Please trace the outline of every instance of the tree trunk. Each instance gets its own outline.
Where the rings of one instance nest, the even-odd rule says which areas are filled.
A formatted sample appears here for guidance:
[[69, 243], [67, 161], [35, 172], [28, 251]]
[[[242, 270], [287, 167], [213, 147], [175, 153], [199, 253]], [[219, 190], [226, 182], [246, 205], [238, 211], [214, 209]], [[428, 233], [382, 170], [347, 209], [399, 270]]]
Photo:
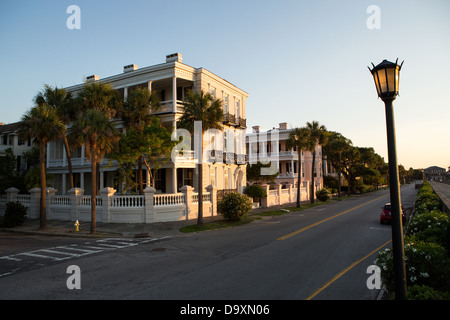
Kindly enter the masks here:
[[137, 178], [138, 182], [138, 186], [139, 194], [142, 195], [143, 195], [143, 176], [142, 172], [143, 164], [142, 156], [141, 155], [138, 159], [138, 174]]
[[39, 149], [40, 149], [39, 157], [40, 159], [40, 181], [41, 189], [40, 212], [40, 227], [39, 229], [41, 230], [46, 228], [46, 181], [45, 160], [46, 146], [46, 142], [42, 141], [40, 141]]
[[301, 186], [301, 152], [300, 148], [296, 147], [298, 148], [298, 173], [297, 190], [297, 207], [300, 208], [301, 200], [301, 194], [300, 190]]
[[96, 180], [97, 173], [97, 163], [96, 159], [95, 148], [91, 147], [91, 183], [92, 188], [91, 197], [91, 234], [95, 234], [96, 230], [96, 199], [97, 179]]
[[199, 163], [198, 168], [198, 215], [197, 224], [199, 225], [203, 225], [203, 197], [202, 199], [203, 191], [203, 173], [202, 169], [203, 153], [203, 133], [202, 131], [201, 138], [201, 146]]
[[315, 167], [315, 159], [316, 155], [314, 150], [312, 154], [313, 155], [312, 162], [312, 171], [311, 175], [310, 198], [310, 202], [312, 203], [316, 202], [314, 201], [315, 193], [314, 195], [315, 185], [315, 179], [314, 175]]
[[339, 157], [338, 174], [338, 196], [340, 199], [341, 195], [341, 156], [342, 152], [339, 152]]
[[67, 161], [68, 165], [69, 173], [69, 182], [70, 186], [69, 190], [73, 188], [74, 188], [73, 176], [73, 172], [71, 159], [70, 148], [68, 144], [67, 136], [64, 135], [63, 143], [64, 143], [66, 154]]

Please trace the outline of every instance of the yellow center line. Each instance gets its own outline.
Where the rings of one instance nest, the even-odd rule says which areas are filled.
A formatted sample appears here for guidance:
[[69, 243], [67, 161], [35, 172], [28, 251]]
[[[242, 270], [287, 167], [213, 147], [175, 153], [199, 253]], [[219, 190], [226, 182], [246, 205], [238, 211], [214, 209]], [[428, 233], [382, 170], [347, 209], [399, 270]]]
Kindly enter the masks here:
[[337, 274], [307, 298], [306, 300], [310, 300], [314, 298], [317, 295], [347, 272], [364, 260], [366, 259], [379, 250], [391, 242], [393, 240], [390, 240], [385, 243], [365, 256], [359, 260], [353, 263], [348, 267], [343, 270]]
[[383, 195], [372, 200], [342, 212], [312, 224], [281, 237], [276, 240], [284, 240], [300, 233], [316, 226], [330, 220], [342, 215], [350, 212], [361, 207], [380, 199], [389, 195]]

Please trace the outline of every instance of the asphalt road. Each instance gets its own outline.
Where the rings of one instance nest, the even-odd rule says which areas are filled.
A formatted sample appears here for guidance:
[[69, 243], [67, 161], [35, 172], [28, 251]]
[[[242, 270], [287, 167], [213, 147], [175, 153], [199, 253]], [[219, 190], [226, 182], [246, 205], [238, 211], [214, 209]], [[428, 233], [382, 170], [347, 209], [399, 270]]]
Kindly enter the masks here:
[[[235, 300], [305, 300], [362, 300], [375, 299], [380, 291], [367, 288], [367, 267], [372, 265], [379, 249], [390, 245], [391, 229], [389, 225], [379, 225], [379, 215], [383, 204], [389, 201], [389, 190], [384, 190], [273, 218], [265, 219], [240, 227], [183, 235], [156, 241], [134, 240], [120, 241], [112, 239], [98, 243], [72, 239], [58, 240], [58, 243], [41, 243], [21, 250], [29, 255], [19, 255], [18, 248], [12, 248], [0, 254], [0, 284], [0, 299], [116, 299]], [[63, 259], [50, 261], [36, 256], [43, 253], [42, 248], [50, 255], [54, 246], [72, 249], [80, 254], [69, 255]], [[66, 271], [71, 264], [79, 267], [81, 289], [68, 289], [67, 281], [71, 274]], [[401, 188], [404, 208], [412, 207], [416, 193], [413, 184]], [[24, 261], [34, 258], [25, 269], [21, 261], [1, 259], [4, 255]], [[17, 270], [8, 274], [7, 267], [13, 263]]]

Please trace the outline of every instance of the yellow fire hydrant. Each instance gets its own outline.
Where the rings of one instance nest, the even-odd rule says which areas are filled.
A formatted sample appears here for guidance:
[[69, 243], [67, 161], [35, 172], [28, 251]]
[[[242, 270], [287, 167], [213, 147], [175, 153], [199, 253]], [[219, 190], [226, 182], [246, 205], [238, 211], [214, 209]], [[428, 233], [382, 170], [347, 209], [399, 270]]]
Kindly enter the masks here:
[[74, 225], [75, 227], [75, 231], [78, 232], [79, 230], [79, 221], [77, 220]]

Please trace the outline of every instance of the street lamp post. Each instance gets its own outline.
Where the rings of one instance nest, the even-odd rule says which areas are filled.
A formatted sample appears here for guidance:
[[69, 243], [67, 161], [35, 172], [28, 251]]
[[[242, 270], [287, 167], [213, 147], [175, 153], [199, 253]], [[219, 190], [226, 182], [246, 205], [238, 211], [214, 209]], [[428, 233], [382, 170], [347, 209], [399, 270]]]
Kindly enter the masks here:
[[372, 62], [373, 69], [369, 69], [373, 76], [378, 96], [385, 102], [388, 154], [390, 185], [390, 194], [392, 226], [392, 240], [394, 271], [395, 293], [395, 298], [401, 300], [406, 299], [407, 288], [406, 287], [406, 274], [403, 235], [403, 231], [401, 211], [401, 201], [397, 160], [395, 131], [393, 107], [393, 102], [398, 94], [399, 82], [399, 73], [403, 64], [397, 65], [398, 60], [394, 63], [385, 60], [375, 67]]

